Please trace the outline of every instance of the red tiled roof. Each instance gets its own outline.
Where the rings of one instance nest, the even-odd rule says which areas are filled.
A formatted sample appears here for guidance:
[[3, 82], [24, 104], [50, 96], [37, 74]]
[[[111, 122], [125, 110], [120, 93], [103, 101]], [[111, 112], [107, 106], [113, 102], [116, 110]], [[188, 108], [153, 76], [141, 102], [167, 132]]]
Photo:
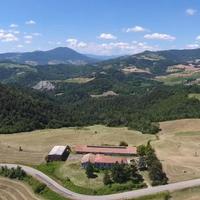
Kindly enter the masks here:
[[118, 162], [118, 163], [122, 163], [127, 164], [128, 162], [126, 158], [115, 157], [102, 155], [100, 154], [95, 155], [93, 154], [87, 154], [83, 156], [81, 160], [81, 163], [87, 163], [89, 162], [93, 164], [114, 164]]
[[122, 154], [126, 155], [131, 154], [129, 155], [133, 154], [136, 154], [137, 152], [137, 148], [135, 147], [116, 147], [112, 146], [114, 147], [108, 146], [92, 146], [82, 145], [78, 145], [75, 147], [75, 151], [78, 153], [86, 153], [103, 154]]

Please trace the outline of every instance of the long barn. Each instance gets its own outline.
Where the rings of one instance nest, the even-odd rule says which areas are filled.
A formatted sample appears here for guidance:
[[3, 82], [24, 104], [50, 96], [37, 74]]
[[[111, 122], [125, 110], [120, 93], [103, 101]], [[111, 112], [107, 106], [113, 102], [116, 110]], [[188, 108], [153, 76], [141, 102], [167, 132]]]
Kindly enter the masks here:
[[114, 155], [131, 156], [133, 156], [137, 154], [137, 148], [135, 147], [131, 147], [113, 146], [101, 146], [83, 145], [78, 145], [76, 146], [75, 147], [75, 152], [78, 154], [86, 154], [90, 153], [97, 154]]

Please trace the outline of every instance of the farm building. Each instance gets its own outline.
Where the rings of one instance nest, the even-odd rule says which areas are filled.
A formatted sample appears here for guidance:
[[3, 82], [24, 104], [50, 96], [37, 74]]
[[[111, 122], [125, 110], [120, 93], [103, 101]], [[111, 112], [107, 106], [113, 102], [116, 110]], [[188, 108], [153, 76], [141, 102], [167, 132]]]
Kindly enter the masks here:
[[54, 146], [50, 152], [49, 153], [47, 157], [47, 161], [64, 161], [66, 160], [68, 156], [70, 151], [69, 152], [69, 147], [67, 146]]
[[128, 162], [127, 158], [123, 158], [117, 157], [108, 156], [100, 154], [95, 154], [97, 155], [93, 154], [89, 153], [89, 154], [84, 155], [81, 160], [81, 163], [84, 168], [86, 168], [88, 164], [89, 163], [93, 164], [96, 168], [110, 168], [116, 163], [123, 164], [121, 163], [128, 164]]
[[116, 146], [97, 146], [81, 145], [77, 145], [75, 148], [75, 152], [79, 154], [86, 154], [90, 153], [97, 154], [114, 155], [128, 156], [132, 156], [137, 154], [137, 148], [135, 147]]

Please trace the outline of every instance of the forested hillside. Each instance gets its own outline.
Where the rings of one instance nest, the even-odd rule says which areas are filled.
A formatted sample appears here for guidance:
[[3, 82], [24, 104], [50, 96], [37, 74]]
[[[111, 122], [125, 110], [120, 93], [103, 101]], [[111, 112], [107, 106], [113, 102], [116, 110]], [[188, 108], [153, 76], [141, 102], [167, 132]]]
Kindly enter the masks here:
[[[186, 86], [172, 87], [161, 85], [152, 84], [151, 86], [141, 87], [141, 93], [137, 86], [134, 93], [121, 92], [116, 96], [111, 96], [96, 98], [92, 98], [88, 93], [89, 89], [94, 90], [94, 86], [89, 85], [85, 91], [75, 84], [69, 84], [74, 90], [68, 91], [67, 95], [56, 96], [51, 92], [46, 94], [33, 91], [5, 86], [0, 85], [0, 107], [1, 111], [0, 118], [0, 133], [9, 133], [34, 130], [35, 129], [52, 128], [76, 126], [83, 126], [95, 124], [104, 124], [108, 126], [126, 126], [143, 132], [144, 133], [156, 133], [159, 129], [157, 122], [167, 120], [186, 118], [200, 117], [200, 100], [193, 98], [188, 98], [188, 93], [200, 93], [200, 86]], [[133, 86], [127, 84], [127, 91], [133, 90]], [[115, 84], [116, 90], [120, 91], [120, 84], [118, 89]], [[95, 82], [96, 87], [98, 88]]]
[[[63, 111], [54, 103], [46, 97], [40, 94], [26, 90], [0, 85], [0, 111], [1, 109], [0, 116], [0, 133], [9, 133], [25, 131], [30, 131], [36, 129], [41, 129], [47, 127], [61, 115]], [[61, 116], [58, 122], [62, 123]]]
[[[127, 126], [145, 133], [156, 133], [159, 129], [157, 122], [168, 120], [184, 118], [200, 117], [200, 100], [188, 97], [190, 93], [200, 93], [200, 86], [197, 84], [181, 84], [170, 86], [165, 85], [156, 79], [156, 75], [170, 73], [165, 70], [170, 66], [175, 64], [186, 63], [183, 68], [169, 68], [177, 71], [187, 75], [190, 73], [198, 79], [198, 74], [200, 50], [175, 50], [156, 52], [146, 52], [131, 56], [122, 57], [92, 65], [79, 66], [69, 65], [44, 65], [35, 66], [6, 62], [0, 63], [0, 81], [11, 85], [0, 85], [0, 133], [10, 133], [24, 131], [28, 131], [50, 127], [54, 128], [66, 126], [83, 126], [97, 124], [104, 124], [108, 126]], [[29, 88], [40, 82], [48, 79], [47, 83], [52, 85], [52, 90], [48, 91], [38, 92]], [[189, 62], [197, 63], [191, 67]], [[125, 68], [133, 65], [135, 65], [131, 68]], [[144, 70], [138, 70], [139, 68]]]

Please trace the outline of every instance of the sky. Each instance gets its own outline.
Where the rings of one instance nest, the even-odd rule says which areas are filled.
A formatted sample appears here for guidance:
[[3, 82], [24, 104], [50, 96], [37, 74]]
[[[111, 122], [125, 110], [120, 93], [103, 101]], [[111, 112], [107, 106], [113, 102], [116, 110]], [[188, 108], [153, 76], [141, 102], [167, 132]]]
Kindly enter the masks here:
[[133, 54], [147, 50], [155, 51], [160, 50], [171, 49], [200, 48], [200, 0], [1, 0], [0, 5], [0, 52], [20, 52], [40, 50], [47, 50], [62, 46], [71, 48], [85, 54], [108, 55], [116, 55]]

